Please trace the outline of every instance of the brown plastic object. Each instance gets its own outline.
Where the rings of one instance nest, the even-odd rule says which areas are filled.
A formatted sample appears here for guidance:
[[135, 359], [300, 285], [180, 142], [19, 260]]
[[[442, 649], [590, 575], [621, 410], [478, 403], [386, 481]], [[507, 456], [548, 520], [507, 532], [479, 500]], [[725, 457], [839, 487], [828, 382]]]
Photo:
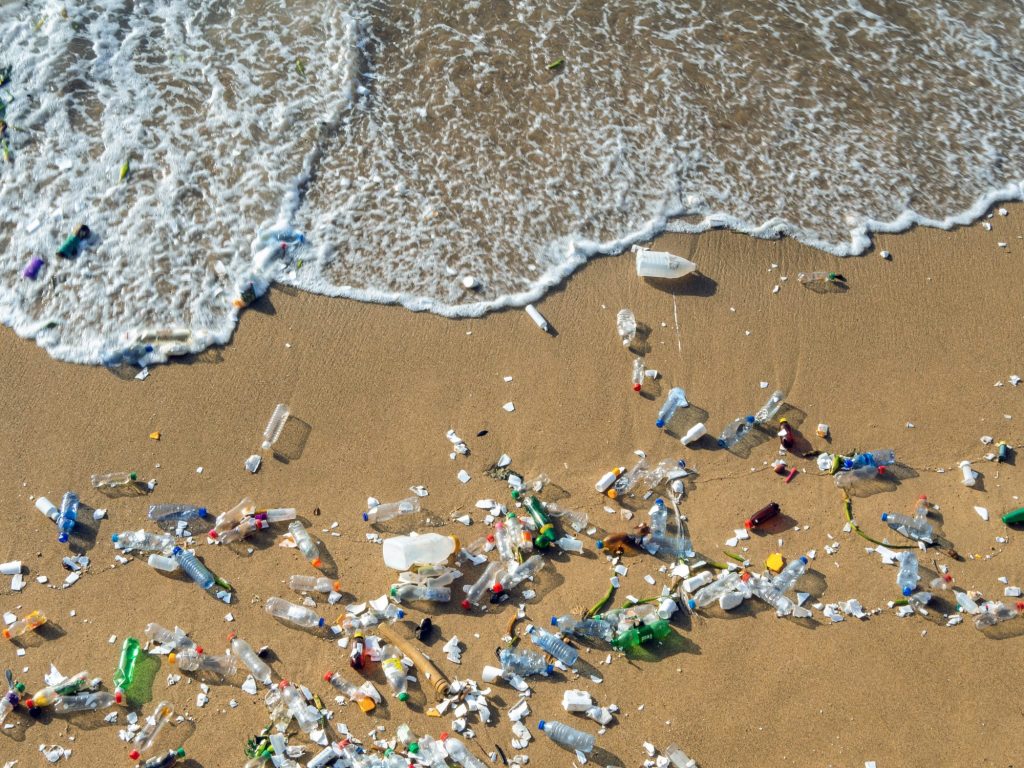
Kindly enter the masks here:
[[409, 639], [402, 637], [389, 626], [385, 625], [378, 625], [373, 632], [401, 650], [414, 664], [425, 680], [431, 684], [427, 687], [433, 691], [436, 701], [439, 702], [448, 696], [450, 688], [450, 682], [444, 674], [411, 643]]

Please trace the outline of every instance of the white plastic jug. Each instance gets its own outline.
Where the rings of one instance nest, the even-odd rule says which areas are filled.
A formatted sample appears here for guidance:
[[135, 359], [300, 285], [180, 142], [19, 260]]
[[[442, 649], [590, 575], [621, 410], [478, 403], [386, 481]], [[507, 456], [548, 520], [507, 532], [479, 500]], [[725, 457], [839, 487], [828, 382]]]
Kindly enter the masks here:
[[670, 279], [680, 278], [697, 270], [697, 265], [693, 262], [686, 259], [666, 252], [638, 249], [636, 253], [636, 267], [637, 275], [641, 277], [648, 277]]
[[414, 565], [426, 565], [444, 563], [459, 547], [458, 541], [455, 537], [434, 533], [398, 536], [383, 541], [383, 555], [385, 564], [389, 567], [403, 572]]

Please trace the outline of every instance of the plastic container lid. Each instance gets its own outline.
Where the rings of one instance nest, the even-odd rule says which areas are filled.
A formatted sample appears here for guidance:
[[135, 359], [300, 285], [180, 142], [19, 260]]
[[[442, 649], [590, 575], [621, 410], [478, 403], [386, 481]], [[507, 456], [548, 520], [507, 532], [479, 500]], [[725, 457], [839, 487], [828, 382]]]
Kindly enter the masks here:
[[329, 682], [333, 676], [334, 672], [329, 671], [324, 674], [323, 678], [324, 680]]
[[543, 731], [544, 730], [545, 730], [546, 725], [546, 721], [544, 720], [540, 720], [538, 724], [538, 728]]
[[197, 516], [202, 519], [204, 519], [209, 516], [208, 510], [204, 507], [199, 507], [197, 510]]
[[550, 624], [553, 626], [557, 626], [557, 617], [553, 616], [552, 616], [550, 620]]
[[807, 557], [805, 556], [800, 556], [799, 560], [804, 564], [807, 564], [809, 561]]
[[692, 610], [696, 609], [696, 604], [694, 599], [689, 599], [687, 602], [688, 607]]
[[602, 540], [598, 540], [596, 544], [597, 549], [600, 550], [604, 548], [604, 543]]
[[468, 599], [463, 599], [460, 604], [463, 609], [467, 611], [471, 609], [471, 604]]
[[[408, 698], [408, 693], [404, 692], [398, 694], [398, 700], [403, 702], [407, 700]], [[414, 751], [412, 749], [412, 745], [410, 745], [410, 751]]]
[[910, 587], [905, 587], [902, 592], [905, 597], [910, 597], [913, 591]]
[[882, 521], [887, 521], [888, 519], [888, 514], [886, 513], [882, 513], [881, 518]]
[[364, 522], [368, 522], [369, 518], [368, 516], [368, 512], [364, 512], [362, 515], [362, 518]]

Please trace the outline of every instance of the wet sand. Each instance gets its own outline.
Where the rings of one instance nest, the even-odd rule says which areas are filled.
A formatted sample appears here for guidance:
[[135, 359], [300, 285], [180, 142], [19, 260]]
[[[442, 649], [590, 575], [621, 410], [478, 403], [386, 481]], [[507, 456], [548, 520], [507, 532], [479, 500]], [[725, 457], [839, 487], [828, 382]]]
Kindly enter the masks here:
[[[461, 321], [275, 289], [242, 319], [231, 346], [152, 370], [145, 382], [54, 361], [30, 342], [0, 333], [0, 360], [6, 380], [0, 415], [0, 492], [4, 529], [0, 560], [23, 559], [28, 586], [17, 595], [2, 578], [0, 609], [21, 614], [39, 608], [51, 617], [51, 629], [22, 643], [0, 645], [0, 661], [35, 691], [52, 661], [67, 675], [84, 668], [110, 686], [121, 643], [151, 621], [187, 629], [210, 652], [220, 652], [229, 631], [272, 649], [274, 674], [310, 686], [358, 738], [380, 725], [387, 739], [401, 722], [432, 736], [451, 729], [452, 717], [425, 717], [429, 696], [416, 684], [408, 707], [389, 697], [378, 668], [368, 673], [386, 699], [372, 716], [338, 705], [321, 675], [330, 668], [358, 681], [334, 641], [285, 627], [264, 613], [261, 602], [271, 595], [294, 599], [284, 582], [289, 574], [313, 572], [296, 551], [273, 546], [283, 526], [240, 547], [214, 547], [197, 537], [194, 547], [212, 569], [235, 585], [236, 600], [229, 606], [138, 561], [117, 565], [110, 534], [142, 527], [148, 503], [186, 500], [220, 513], [248, 495], [260, 506], [295, 506], [324, 547], [349, 602], [379, 597], [394, 580], [360, 516], [368, 495], [394, 501], [420, 483], [430, 490], [424, 506], [435, 516], [473, 515], [473, 526], [452, 523], [445, 529], [467, 541], [485, 533], [478, 498], [507, 499], [507, 487], [483, 473], [504, 452], [527, 478], [543, 472], [600, 528], [614, 532], [635, 525], [592, 489], [596, 478], [611, 466], [633, 464], [637, 448], [655, 460], [678, 455], [698, 472], [680, 508], [703, 558], [722, 561], [726, 541], [750, 513], [773, 499], [782, 505], [786, 524], [731, 548], [757, 567], [775, 550], [791, 558], [816, 549], [811, 575], [799, 583], [813, 604], [859, 600], [872, 616], [832, 624], [817, 609], [811, 622], [780, 619], [753, 599], [733, 613], [675, 614], [672, 641], [630, 659], [602, 648], [583, 653], [585, 675], [536, 680], [530, 701], [531, 765], [563, 764], [569, 758], [536, 728], [537, 719], [557, 719], [596, 733], [596, 724], [561, 710], [562, 690], [581, 687], [620, 712], [591, 757], [593, 764], [637, 766], [646, 758], [641, 743], [679, 744], [704, 768], [744, 765], [851, 766], [1013, 765], [1024, 714], [1010, 694], [1024, 683], [1019, 660], [1024, 619], [989, 637], [968, 622], [947, 628], [951, 594], [939, 595], [927, 615], [899, 619], [886, 603], [897, 598], [896, 572], [845, 526], [841, 497], [810, 460], [787, 457], [802, 472], [789, 486], [767, 468], [778, 446], [767, 439], [740, 456], [717, 449], [710, 437], [690, 449], [653, 427], [658, 403], [670, 386], [684, 386], [692, 404], [671, 426], [677, 432], [702, 417], [714, 435], [732, 418], [757, 409], [776, 387], [787, 392], [788, 415], [812, 449], [894, 448], [901, 465], [892, 484], [853, 501], [854, 516], [870, 536], [905, 543], [878, 521], [882, 511], [910, 513], [922, 493], [939, 506], [941, 531], [964, 560], [933, 549], [921, 557], [926, 580], [946, 564], [958, 585], [1001, 600], [1004, 585], [1024, 582], [1020, 543], [997, 515], [1021, 505], [1021, 469], [978, 461], [979, 485], [965, 489], [956, 464], [985, 455], [984, 434], [1018, 445], [1024, 388], [1010, 385], [1010, 374], [1024, 374], [1019, 355], [1024, 206], [1011, 206], [1009, 216], [953, 232], [920, 231], [880, 237], [872, 254], [839, 262], [790, 241], [766, 242], [724, 232], [662, 238], [657, 245], [697, 261], [701, 274], [672, 287], [639, 281], [628, 256], [596, 260], [537, 305], [556, 331], [545, 336], [521, 310]], [[170, 700], [188, 720], [160, 734], [160, 749], [184, 745], [193, 766], [242, 765], [244, 740], [268, 724], [263, 698], [212, 680], [208, 706], [197, 709], [198, 680], [165, 687], [169, 666], [161, 659], [151, 697]], [[0, 734], [0, 761], [40, 764], [39, 744], [71, 746], [73, 766], [128, 764], [128, 747], [99, 716], [31, 719], [19, 710]], [[427, 650], [449, 676], [480, 678], [516, 609], [514, 603], [466, 616], [458, 607], [411, 606], [409, 618], [433, 615], [438, 632]], [[598, 602], [612, 569], [586, 535], [584, 556], [553, 555], [524, 611], [534, 621]], [[88, 512], [71, 548], [88, 553], [92, 567], [70, 590], [53, 589], [64, 577], [54, 526], [32, 507], [38, 494], [56, 501], [70, 487], [109, 516], [96, 524]], [[646, 365], [661, 374], [640, 396], [629, 390], [631, 359], [615, 334], [615, 313], [626, 306], [648, 327]], [[480, 757], [499, 746], [511, 757], [508, 709], [519, 697], [506, 685], [494, 684], [491, 723], [470, 722]], [[242, 468], [277, 402], [291, 407], [285, 459], [268, 457], [255, 477]], [[662, 561], [634, 556], [613, 604], [656, 595], [668, 580]], [[88, 487], [91, 472], [130, 468], [159, 483], [149, 496], [108, 498]], [[818, 293], [795, 282], [798, 271], [839, 268], [848, 279], [849, 291]], [[455, 633], [466, 646], [460, 667], [449, 663], [440, 647]], [[466, 439], [472, 454], [450, 460], [449, 427]], [[814, 435], [818, 421], [832, 426], [830, 445]], [[464, 485], [455, 476], [464, 467], [473, 478]], [[320, 605], [329, 620], [340, 610]]]

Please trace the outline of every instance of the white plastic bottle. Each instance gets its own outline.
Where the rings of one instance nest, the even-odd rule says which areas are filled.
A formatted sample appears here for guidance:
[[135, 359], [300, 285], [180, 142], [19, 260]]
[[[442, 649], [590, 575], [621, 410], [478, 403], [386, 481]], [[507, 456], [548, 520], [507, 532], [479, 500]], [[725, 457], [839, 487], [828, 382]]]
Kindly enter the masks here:
[[583, 732], [557, 721], [549, 721], [541, 720], [538, 724], [539, 729], [545, 733], [551, 740], [560, 745], [570, 749], [588, 753], [593, 750], [595, 740], [593, 735]]
[[427, 565], [445, 562], [458, 548], [458, 541], [455, 537], [434, 533], [400, 536], [385, 539], [383, 543], [383, 556], [385, 564], [389, 567], [404, 572], [416, 564]]
[[624, 346], [631, 344], [635, 337], [637, 332], [637, 324], [633, 312], [628, 309], [622, 309], [617, 313], [616, 324], [618, 334]]
[[971, 467], [970, 461], [965, 460], [960, 462], [959, 466], [961, 469], [963, 477], [961, 483], [967, 487], [974, 487], [977, 480], [977, 474]]
[[418, 513], [422, 509], [419, 497], [413, 496], [397, 502], [392, 502], [378, 505], [363, 514], [363, 520], [372, 524], [383, 522], [401, 516]]
[[707, 434], [707, 430], [706, 426], [703, 422], [699, 422], [690, 428], [681, 439], [681, 444], [688, 446], [697, 441]]
[[697, 265], [690, 260], [665, 252], [636, 248], [636, 272], [638, 276], [665, 279], [675, 279], [683, 277], [696, 271]]
[[275, 408], [264, 430], [262, 446], [263, 450], [270, 450], [277, 441], [290, 415], [288, 406], [284, 404], [278, 404]]

